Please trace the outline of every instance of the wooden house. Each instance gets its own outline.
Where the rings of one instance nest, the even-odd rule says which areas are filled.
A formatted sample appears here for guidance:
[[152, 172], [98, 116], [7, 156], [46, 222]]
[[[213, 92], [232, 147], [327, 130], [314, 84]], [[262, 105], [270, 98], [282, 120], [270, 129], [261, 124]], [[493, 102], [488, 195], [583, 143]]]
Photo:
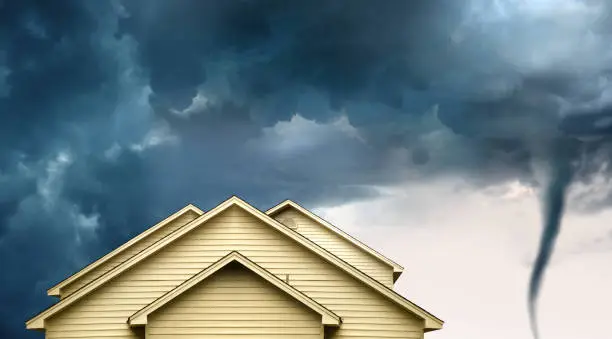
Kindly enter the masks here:
[[403, 267], [367, 246], [294, 202], [287, 200], [264, 213], [234, 195], [206, 213], [190, 204], [49, 289], [47, 294], [60, 300], [25, 323], [28, 329], [45, 331], [46, 338], [150, 339], [241, 338], [264, 339], [287, 338], [295, 339], [334, 338], [423, 338], [425, 332], [442, 329], [443, 321], [394, 291], [394, 282], [402, 275]]

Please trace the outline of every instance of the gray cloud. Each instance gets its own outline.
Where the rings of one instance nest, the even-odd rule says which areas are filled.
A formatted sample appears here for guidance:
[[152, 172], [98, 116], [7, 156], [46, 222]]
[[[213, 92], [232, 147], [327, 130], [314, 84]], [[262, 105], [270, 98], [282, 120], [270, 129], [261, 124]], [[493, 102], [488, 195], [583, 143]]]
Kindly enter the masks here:
[[[0, 261], [10, 274], [1, 282], [11, 294], [0, 294], [0, 304], [17, 306], [19, 312], [1, 309], [0, 333], [23, 338], [22, 321], [44, 305], [43, 289], [190, 201], [207, 208], [230, 194], [238, 194], [264, 208], [286, 197], [307, 203], [330, 204], [376, 195], [368, 186], [440, 176], [463, 176], [480, 187], [515, 178], [537, 187], [546, 184], [534, 173], [534, 164], [555, 160], [550, 150], [562, 145], [576, 182], [587, 184], [596, 176], [607, 176], [609, 124], [610, 10], [606, 2], [573, 0], [528, 2], [452, 1], [384, 1], [372, 9], [371, 1], [168, 1], [50, 2], [33, 0], [0, 3], [0, 172]], [[13, 254], [18, 252], [39, 260], [27, 269]], [[582, 199], [592, 209], [607, 208], [608, 197], [592, 202]]]

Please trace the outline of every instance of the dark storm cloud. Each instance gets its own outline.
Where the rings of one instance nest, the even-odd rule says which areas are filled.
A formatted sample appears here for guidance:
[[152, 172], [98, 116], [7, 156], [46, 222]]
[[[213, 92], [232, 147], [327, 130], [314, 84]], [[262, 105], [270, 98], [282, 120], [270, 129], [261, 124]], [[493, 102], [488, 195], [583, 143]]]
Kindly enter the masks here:
[[[382, 153], [399, 146], [410, 150], [412, 163], [425, 173], [462, 174], [481, 184], [515, 177], [539, 186], [532, 174], [534, 161], [544, 161], [553, 167], [545, 201], [546, 209], [544, 230], [530, 285], [529, 300], [533, 319], [539, 288], [562, 218], [565, 195], [571, 176], [555, 171], [558, 166], [584, 179], [594, 174], [588, 169], [601, 160], [590, 151], [605, 147], [607, 140], [589, 141], [590, 148], [583, 145], [583, 137], [606, 136], [611, 125], [604, 98], [606, 88], [593, 85], [609, 74], [605, 58], [598, 58], [607, 44], [581, 45], [591, 32], [598, 32], [600, 39], [611, 39], [605, 28], [608, 8], [604, 3], [566, 2], [548, 9], [552, 16], [539, 7], [511, 8], [479, 1], [463, 2], [422, 1], [382, 2], [372, 11], [372, 2], [310, 2], [306, 5], [283, 5], [278, 2], [227, 2], [222, 5], [204, 1], [195, 6], [157, 2], [150, 11], [140, 13], [134, 6], [127, 10], [133, 14], [126, 22], [126, 32], [134, 35], [144, 51], [160, 51], [164, 46], [156, 37], [166, 34], [179, 37], [166, 53], [142, 53], [143, 62], [150, 71], [153, 87], [161, 112], [185, 107], [188, 98], [199, 94], [207, 80], [202, 63], [229, 64], [225, 77], [232, 97], [221, 96], [223, 100], [235, 100], [249, 107], [252, 122], [268, 125], [297, 112], [308, 118], [328, 123], [330, 115], [345, 114], [376, 150], [361, 150], [355, 154], [362, 164], [384, 164]], [[432, 127], [425, 124], [423, 115], [433, 104], [439, 104], [439, 122], [454, 133], [453, 140], [433, 140], [447, 149], [430, 150]], [[299, 104], [304, 89], [313, 89], [323, 95], [323, 103], [312, 110]], [[382, 178], [370, 178], [365, 169], [348, 179], [355, 183], [383, 183]], [[347, 178], [316, 174], [317, 165], [303, 167], [322, 187], [324, 177], [336, 179], [336, 184]], [[168, 74], [191, 74], [173, 87], [155, 86], [156, 82], [168, 84]], [[296, 181], [309, 182], [301, 178], [299, 168], [288, 172]], [[177, 27], [167, 23], [178, 20], [186, 24]], [[559, 147], [564, 154], [562, 161], [555, 156]], [[385, 171], [375, 166], [369, 169], [380, 174]], [[218, 95], [212, 87], [204, 95]], [[551, 42], [551, 49], [538, 47]], [[325, 159], [314, 157], [318, 163], [325, 163]], [[341, 173], [356, 173], [347, 168]], [[514, 20], [504, 20], [509, 14]]]
[[129, 213], [125, 211], [130, 201], [147, 202], [146, 175], [141, 172], [140, 157], [136, 155], [122, 155], [111, 165], [105, 162], [102, 152], [116, 143], [137, 143], [149, 127], [145, 109], [135, 101], [142, 86], [125, 72], [132, 67], [129, 62], [129, 41], [115, 39], [113, 25], [117, 18], [112, 6], [90, 3], [89, 7], [70, 1], [5, 1], [0, 3], [0, 131], [0, 262], [2, 268], [0, 302], [0, 335], [7, 338], [40, 337], [37, 333], [26, 333], [23, 323], [27, 318], [52, 301], [44, 296], [47, 287], [81, 266], [139, 230], [128, 223], [146, 226], [161, 216], [142, 209]]
[[[559, 174], [555, 167], [566, 167], [583, 181], [593, 175], [594, 162], [601, 162], [592, 151], [606, 146], [607, 140], [583, 142], [585, 137], [600, 136], [607, 138], [610, 124], [605, 95], [609, 60], [604, 57], [611, 32], [606, 27], [609, 10], [604, 2], [570, 2], [517, 6], [510, 3], [492, 4], [485, 1], [445, 2], [441, 1], [381, 2], [373, 11], [371, 2], [310, 2], [302, 4], [269, 1], [215, 2], [202, 1], [196, 4], [155, 2], [151, 11], [138, 11], [138, 1], [127, 8], [132, 15], [125, 22], [125, 31], [141, 43], [141, 60], [150, 73], [159, 114], [186, 107], [190, 97], [210, 96], [222, 102], [235, 101], [248, 107], [250, 122], [267, 126], [296, 112], [307, 118], [325, 122], [342, 112], [367, 140], [369, 146], [353, 154], [363, 164], [385, 164], [385, 152], [398, 147], [410, 151], [412, 163], [428, 174], [463, 174], [481, 185], [515, 177], [539, 186], [532, 173], [534, 162], [545, 162], [553, 167], [545, 201], [547, 208], [542, 239], [530, 285], [530, 310], [534, 312], [540, 284], [561, 223], [566, 190], [572, 176]], [[358, 173], [354, 176], [318, 175], [317, 165], [328, 160], [308, 153], [315, 161], [287, 172], [296, 181], [326, 184], [321, 178], [334, 178], [336, 183], [384, 183], [383, 178], [394, 178], [376, 165], [355, 172], [348, 166], [341, 173]], [[202, 88], [210, 79], [212, 73], [225, 79], [226, 92], [218, 93], [215, 87]], [[438, 125], [428, 125], [423, 115], [433, 104], [439, 104]], [[299, 104], [305, 90], [318, 92], [315, 109]], [[160, 42], [159, 35], [178, 36], [171, 46]], [[454, 132], [444, 140], [434, 134], [442, 130]], [[309, 180], [300, 176], [299, 168], [307, 168]], [[560, 163], [556, 155], [558, 147], [563, 149], [563, 159]], [[206, 64], [225, 68], [216, 72]], [[380, 174], [375, 179], [366, 174], [370, 171]], [[179, 80], [168, 77], [189, 73]], [[199, 114], [207, 115], [210, 105]], [[180, 20], [180, 26], [170, 24]], [[336, 154], [331, 148], [326, 154]]]
[[[598, 69], [590, 77], [563, 69], [564, 64], [532, 72], [530, 66], [512, 65], [512, 58], [524, 63], [522, 55], [505, 60], [498, 57], [497, 47], [478, 40], [493, 38], [464, 24], [470, 4], [483, 2], [405, 1], [385, 1], [373, 12], [369, 1], [287, 3], [271, 1], [188, 2], [147, 1], [147, 10], [142, 10], [144, 2], [125, 2], [128, 17], [120, 24], [124, 33], [134, 37], [138, 43], [141, 63], [151, 77], [152, 103], [160, 116], [185, 109], [199, 92], [211, 100], [201, 111], [203, 115], [216, 104], [227, 105], [230, 101], [245, 108], [244, 121], [253, 125], [255, 131], [291, 117], [296, 111], [306, 118], [325, 123], [341, 114], [347, 114], [351, 124], [366, 134], [370, 143], [383, 149], [399, 141], [409, 148], [433, 129], [423, 124], [423, 115], [435, 104], [440, 104], [440, 120], [455, 133], [471, 140], [458, 140], [474, 151], [472, 155], [491, 165], [493, 169], [518, 166], [522, 170], [532, 154], [529, 143], [563, 137], [563, 132], [573, 133], [571, 129], [559, 129], [560, 97], [577, 102], [602, 93], [598, 89], [590, 90], [582, 85], [601, 73]], [[515, 153], [516, 164], [490, 163], [490, 155], [499, 151], [502, 158], [508, 153]], [[415, 152], [426, 153], [428, 148], [422, 144]], [[456, 43], [453, 36], [460, 33], [464, 41]], [[218, 119], [216, 112], [211, 119]]]
[[[497, 8], [488, 1], [382, 1], [373, 6], [371, 1], [190, 1], [134, 0], [102, 2], [46, 1], [0, 1], [0, 184], [0, 260], [3, 268], [1, 301], [0, 332], [9, 337], [24, 337], [23, 320], [51, 301], [43, 297], [44, 289], [191, 201], [206, 209], [234, 193], [264, 208], [286, 197], [307, 203], [332, 204], [373, 195], [370, 185], [388, 185], [408, 179], [461, 174], [480, 186], [516, 178], [536, 186], [542, 185], [533, 174], [534, 163], [559, 161], [552, 151], [560, 147], [576, 181], [588, 182], [610, 160], [607, 142], [610, 131], [607, 44], [611, 37], [605, 3], [569, 1], [533, 7], [501, 2]], [[548, 231], [558, 228], [562, 210], [550, 208]], [[555, 191], [548, 206], [563, 202], [565, 186]], [[545, 262], [551, 252], [543, 246], [538, 262]]]
[[[368, 1], [334, 2], [317, 1], [289, 4], [277, 1], [231, 1], [227, 2], [207, 1], [147, 1], [148, 10], [140, 10], [145, 2], [134, 1], [125, 3], [130, 16], [123, 21], [123, 31], [135, 37], [139, 44], [142, 63], [150, 72], [152, 89], [161, 102], [181, 109], [195, 94], [195, 88], [204, 83], [207, 77], [207, 66], [217, 61], [232, 88], [232, 100], [261, 101], [268, 99], [276, 104], [285, 104], [282, 112], [265, 113], [263, 109], [259, 114], [279, 114], [286, 117], [291, 113], [288, 109], [295, 106], [301, 92], [311, 86], [322, 93], [333, 107], [341, 107], [348, 98], [383, 101], [395, 107], [401, 107], [405, 90], [410, 87], [423, 88], [427, 86], [418, 76], [425, 77], [424, 65], [429, 55], [420, 54], [423, 44], [444, 43], [445, 36], [421, 38], [418, 30], [427, 22], [424, 14], [442, 10], [443, 5], [424, 1], [386, 1], [377, 6], [377, 11], [371, 11]], [[420, 64], [405, 62], [413, 56]], [[169, 42], [162, 36], [177, 37]], [[319, 117], [325, 117], [325, 113], [318, 111]]]

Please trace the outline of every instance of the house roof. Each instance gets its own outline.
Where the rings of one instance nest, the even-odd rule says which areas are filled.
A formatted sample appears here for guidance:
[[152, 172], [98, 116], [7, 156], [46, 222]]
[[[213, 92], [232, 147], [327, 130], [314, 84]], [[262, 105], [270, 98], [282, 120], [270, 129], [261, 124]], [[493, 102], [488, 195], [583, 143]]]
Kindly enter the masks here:
[[402, 266], [366, 245], [360, 241], [346, 233], [337, 227], [293, 201], [289, 200], [285, 200], [265, 212], [269, 216], [273, 216], [281, 212], [287, 208], [293, 208], [332, 232], [375, 258], [392, 267], [394, 274], [394, 281], [396, 281], [404, 270]]
[[183, 283], [138, 311], [128, 318], [128, 323], [132, 326], [139, 326], [147, 324], [148, 315], [154, 312], [201, 282], [210, 277], [223, 268], [232, 263], [238, 263], [295, 299], [305, 306], [322, 316], [322, 325], [339, 326], [341, 323], [341, 318], [334, 313], [277, 277], [238, 252], [234, 251], [222, 258]]
[[313, 252], [325, 260], [376, 291], [390, 300], [424, 320], [426, 330], [442, 329], [443, 321], [376, 280], [344, 261], [297, 232], [289, 228], [237, 197], [233, 196], [189, 223], [155, 243], [106, 273], [40, 313], [26, 322], [26, 328], [31, 329], [43, 329], [45, 319], [64, 309], [73, 303], [151, 255], [159, 251], [169, 244], [232, 206], [238, 206], [264, 223], [282, 233]]
[[205, 214], [202, 210], [191, 204], [189, 204], [148, 229], [136, 236], [117, 248], [65, 279], [47, 290], [47, 294], [51, 296], [60, 296], [60, 288], [64, 287], [73, 282], [117, 255], [123, 252], [138, 242], [142, 240], [159, 229], [170, 223], [190, 211], [200, 215]]

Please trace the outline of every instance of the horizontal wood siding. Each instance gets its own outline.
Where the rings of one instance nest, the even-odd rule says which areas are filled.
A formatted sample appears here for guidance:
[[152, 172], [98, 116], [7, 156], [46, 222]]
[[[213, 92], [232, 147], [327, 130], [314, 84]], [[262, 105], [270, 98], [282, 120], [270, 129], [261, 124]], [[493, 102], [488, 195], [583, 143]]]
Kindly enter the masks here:
[[[238, 207], [232, 207], [164, 248], [101, 287], [66, 310], [47, 320], [47, 338], [107, 338], [119, 336], [123, 338], [139, 338], [126, 324], [127, 317], [235, 249], [256, 263], [283, 279], [289, 274], [289, 283], [343, 318], [343, 324], [332, 338], [421, 338], [424, 325], [422, 320], [402, 309], [373, 290], [295, 242], [266, 225]], [[264, 307], [245, 301], [240, 304], [264, 311]], [[223, 308], [224, 302], [211, 300], [209, 306]]]
[[64, 298], [88, 283], [127, 260], [136, 254], [162, 238], [198, 217], [199, 215], [192, 211], [188, 211], [175, 220], [165, 225], [156, 231], [127, 249], [123, 252], [118, 254], [101, 265], [92, 270], [80, 278], [65, 286], [60, 291], [60, 297]]
[[230, 264], [149, 316], [147, 327], [147, 339], [166, 339], [175, 338], [179, 339], [236, 338], [271, 338], [322, 339], [321, 316], [278, 289], [257, 275], [238, 264]]
[[302, 213], [290, 207], [288, 207], [273, 218], [280, 220], [284, 218], [291, 218], [296, 222], [298, 232], [317, 244], [378, 281], [393, 289], [393, 268], [326, 228]]

